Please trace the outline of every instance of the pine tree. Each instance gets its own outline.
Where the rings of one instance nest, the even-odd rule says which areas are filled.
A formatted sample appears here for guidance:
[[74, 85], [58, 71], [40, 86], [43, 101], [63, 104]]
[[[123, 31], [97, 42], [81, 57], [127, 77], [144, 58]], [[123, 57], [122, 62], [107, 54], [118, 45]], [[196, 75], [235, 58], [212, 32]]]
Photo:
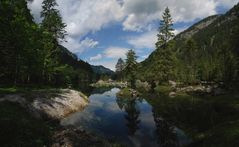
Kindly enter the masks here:
[[123, 58], [119, 58], [115, 67], [116, 69], [116, 73], [117, 79], [122, 80], [123, 76], [123, 71], [125, 67], [125, 62], [121, 59]]
[[66, 31], [65, 32], [66, 24], [62, 22], [62, 18], [59, 11], [55, 7], [59, 5], [56, 2], [56, 0], [44, 0], [42, 4], [42, 9], [43, 9], [41, 13], [41, 17], [43, 18], [42, 25], [43, 29], [52, 35], [52, 36], [56, 41], [57, 39], [61, 41], [65, 39]]
[[162, 46], [166, 45], [167, 42], [174, 37], [174, 32], [173, 34], [174, 29], [172, 28], [173, 26], [173, 22], [171, 16], [170, 11], [168, 7], [167, 6], [162, 16], [163, 20], [160, 21], [160, 23], [159, 32], [157, 36], [158, 38], [158, 42], [156, 44], [156, 48], [160, 48]]
[[128, 78], [128, 82], [129, 81], [132, 88], [135, 88], [135, 84], [136, 72], [137, 66], [136, 68], [137, 64], [136, 66], [137, 63], [136, 58], [137, 60], [136, 54], [132, 49], [128, 51], [126, 55], [127, 56], [125, 68], [125, 71]]
[[115, 67], [116, 67], [116, 71], [117, 73], [122, 72], [125, 66], [125, 64], [123, 60], [121, 59], [123, 58], [119, 58]]
[[159, 81], [160, 82], [164, 82], [170, 79], [173, 75], [173, 61], [174, 59], [172, 51], [173, 45], [173, 43], [168, 41], [174, 37], [173, 29], [172, 26], [173, 26], [172, 19], [171, 17], [169, 8], [167, 7], [164, 12], [162, 17], [163, 19], [160, 23], [159, 32], [157, 36], [158, 37], [158, 41], [156, 42], [157, 60], [156, 65], [154, 65], [154, 69], [152, 69], [156, 72], [155, 75], [155, 80]]
[[43, 30], [44, 54], [45, 54], [44, 63], [44, 69], [43, 73], [42, 73], [46, 80], [51, 83], [56, 83], [56, 81], [55, 76], [59, 73], [59, 69], [61, 69], [66, 65], [61, 65], [60, 63], [60, 59], [59, 55], [61, 51], [58, 41], [64, 41], [66, 33], [65, 29], [66, 25], [62, 22], [62, 18], [59, 11], [54, 7], [58, 6], [58, 5], [55, 0], [44, 0], [42, 3], [42, 9], [41, 16], [43, 19], [41, 26]]

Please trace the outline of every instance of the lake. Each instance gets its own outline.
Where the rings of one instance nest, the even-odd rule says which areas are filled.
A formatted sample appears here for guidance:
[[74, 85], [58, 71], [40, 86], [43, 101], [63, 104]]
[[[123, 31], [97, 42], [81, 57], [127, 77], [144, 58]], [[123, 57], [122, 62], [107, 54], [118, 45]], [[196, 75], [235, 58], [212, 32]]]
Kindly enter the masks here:
[[177, 127], [172, 125], [162, 118], [154, 116], [154, 108], [143, 98], [117, 98], [116, 93], [121, 89], [115, 88], [110, 89], [106, 90], [97, 89], [93, 90], [89, 98], [90, 103], [83, 111], [74, 113], [70, 115], [61, 121], [61, 125], [66, 126], [73, 126], [82, 128], [88, 131], [113, 140], [127, 146], [133, 146], [138, 147], [142, 146], [153, 147], [158, 146], [162, 147], [171, 146], [181, 146], [186, 144], [190, 142], [190, 139], [186, 136], [184, 132]]

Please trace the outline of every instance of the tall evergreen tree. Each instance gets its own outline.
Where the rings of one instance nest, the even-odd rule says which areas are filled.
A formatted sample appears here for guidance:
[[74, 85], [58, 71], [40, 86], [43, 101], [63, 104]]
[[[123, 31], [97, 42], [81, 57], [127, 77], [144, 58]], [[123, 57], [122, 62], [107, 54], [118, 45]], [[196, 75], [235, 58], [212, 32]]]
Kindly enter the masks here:
[[167, 6], [162, 16], [163, 19], [160, 22], [159, 33], [157, 34], [158, 40], [158, 42], [156, 44], [156, 48], [159, 48], [164, 45], [171, 39], [175, 36], [174, 35], [173, 30], [174, 32], [173, 25], [173, 21], [171, 16], [170, 11], [168, 7]]
[[42, 9], [41, 16], [43, 19], [41, 26], [43, 30], [44, 50], [45, 57], [44, 60], [44, 68], [43, 75], [45, 78], [45, 80], [51, 83], [56, 83], [57, 80], [54, 78], [58, 76], [59, 72], [60, 74], [59, 70], [62, 71], [66, 66], [59, 63], [60, 62], [59, 55], [61, 51], [61, 49], [59, 46], [58, 41], [64, 41], [66, 33], [65, 29], [66, 25], [62, 22], [62, 18], [59, 12], [56, 8], [58, 5], [55, 0], [44, 0], [42, 3]]
[[123, 78], [123, 71], [125, 67], [125, 64], [124, 59], [123, 61], [121, 57], [120, 60], [119, 58], [115, 67], [116, 69], [116, 77], [118, 80], [122, 80]]
[[125, 66], [125, 64], [123, 60], [121, 59], [123, 58], [119, 58], [115, 67], [116, 69], [116, 71], [117, 73], [122, 72]]
[[157, 55], [158, 55], [157, 59], [158, 59], [157, 63], [154, 67], [154, 71], [157, 71], [155, 75], [155, 79], [160, 82], [164, 82], [168, 80], [172, 77], [173, 73], [173, 55], [172, 48], [173, 43], [168, 41], [174, 37], [173, 29], [172, 26], [173, 26], [172, 19], [171, 17], [169, 8], [167, 7], [164, 12], [162, 18], [164, 19], [160, 21], [159, 33], [157, 34], [158, 40], [155, 45], [156, 45]]
[[125, 70], [129, 83], [130, 81], [130, 86], [133, 88], [135, 88], [135, 82], [137, 65], [136, 66], [137, 62], [136, 60], [137, 58], [136, 54], [132, 49], [128, 51], [126, 55], [127, 57], [125, 66]]
[[43, 18], [42, 25], [43, 29], [52, 35], [53, 38], [57, 40], [57, 39], [61, 41], [65, 39], [66, 31], [65, 32], [66, 25], [67, 24], [63, 23], [62, 18], [59, 11], [55, 7], [59, 5], [56, 2], [56, 0], [44, 0], [42, 4], [42, 9], [43, 9], [41, 13], [41, 17]]

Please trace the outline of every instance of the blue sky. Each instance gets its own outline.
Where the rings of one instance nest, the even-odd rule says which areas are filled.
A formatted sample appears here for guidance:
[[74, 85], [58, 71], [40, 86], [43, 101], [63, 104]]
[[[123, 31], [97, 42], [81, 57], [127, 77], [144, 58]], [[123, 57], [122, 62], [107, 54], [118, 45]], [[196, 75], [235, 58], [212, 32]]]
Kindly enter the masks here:
[[[118, 59], [121, 58], [125, 59], [125, 53], [130, 49], [134, 49], [137, 54], [139, 62], [145, 59], [154, 49], [154, 45], [157, 39], [156, 37], [158, 25], [161, 18], [162, 13], [166, 6], [170, 8], [174, 23], [174, 28], [176, 34], [184, 30], [196, 22], [206, 17], [211, 15], [224, 13], [239, 2], [239, 0], [161, 0], [57, 0], [58, 7], [65, 23], [67, 24], [67, 28], [68, 36], [66, 37], [67, 41], [62, 44], [81, 59], [95, 65], [103, 65], [113, 70]], [[41, 22], [40, 15], [42, 0], [35, 0], [28, 5], [34, 17], [36, 22]]]

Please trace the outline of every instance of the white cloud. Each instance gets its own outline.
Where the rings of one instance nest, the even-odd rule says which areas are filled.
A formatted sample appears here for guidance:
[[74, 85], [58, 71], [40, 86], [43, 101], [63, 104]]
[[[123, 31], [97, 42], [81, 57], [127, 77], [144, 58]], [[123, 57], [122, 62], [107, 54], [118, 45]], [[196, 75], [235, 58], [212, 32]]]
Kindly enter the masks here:
[[99, 42], [89, 38], [85, 38], [84, 40], [78, 41], [78, 40], [71, 37], [68, 37], [66, 38], [67, 42], [63, 42], [63, 44], [62, 45], [69, 49], [71, 52], [76, 53], [82, 53], [88, 49], [91, 49], [96, 47], [99, 43]]
[[[126, 57], [126, 53], [127, 53], [129, 49], [128, 48], [114, 47], [109, 47], [104, 50], [102, 54], [99, 54], [95, 56], [90, 58], [89, 61], [90, 59], [90, 64], [95, 65], [102, 65], [114, 71], [115, 70], [115, 66], [119, 58], [121, 58], [125, 59]], [[101, 60], [103, 59], [108, 59], [106, 60]]]
[[150, 49], [154, 48], [155, 45], [154, 45], [157, 40], [157, 31], [155, 30], [153, 31], [147, 32], [143, 34], [138, 36], [130, 37], [128, 39], [128, 43], [132, 45], [134, 48], [139, 49], [143, 49], [147, 48]]
[[[141, 35], [130, 37], [128, 37], [126, 38], [128, 43], [134, 47], [136, 49], [151, 49], [155, 48], [155, 44], [157, 40], [157, 32], [158, 34], [157, 30], [154, 30], [147, 32]], [[181, 28], [174, 30], [174, 34], [176, 35], [186, 29], [186, 27], [182, 27], [184, 28]]]
[[44, 0], [33, 0], [33, 1], [28, 3], [28, 7], [30, 8], [32, 14], [33, 14], [35, 21], [39, 23], [41, 20], [40, 15], [41, 9], [42, 11], [41, 5], [42, 7], [42, 1]]
[[166, 6], [167, 6], [171, 9], [172, 16], [175, 22], [189, 22], [194, 20], [197, 18], [203, 18], [210, 15], [216, 14], [216, 10], [217, 4], [214, 0], [181, 0], [180, 1], [174, 0], [146, 0], [148, 1], [142, 0], [125, 0], [125, 5], [124, 3], [123, 9], [127, 15], [127, 19], [123, 22], [124, 30], [140, 31], [143, 29], [147, 28], [148, 24], [149, 26], [152, 21], [157, 21], [161, 19], [162, 12], [163, 12]]
[[[67, 28], [66, 29], [69, 35], [72, 36], [81, 36], [85, 35], [90, 32], [94, 32], [99, 30], [103, 27], [107, 25], [112, 22], [119, 21], [123, 20], [123, 12], [121, 9], [120, 3], [115, 0], [62, 0], [57, 0], [58, 5], [59, 5], [58, 9], [59, 9], [63, 17], [63, 21], [67, 24]], [[40, 16], [41, 6], [42, 0], [35, 0], [31, 3], [29, 3], [29, 7], [30, 7], [32, 11], [30, 11], [34, 14], [35, 20], [39, 21]]]
[[129, 49], [128, 48], [114, 47], [110, 47], [106, 49], [105, 48], [104, 55], [105, 57], [110, 58], [125, 58], [126, 57], [126, 53], [127, 53]]
[[119, 21], [123, 20], [123, 13], [121, 9], [122, 9], [119, 3], [115, 0], [83, 0], [79, 1], [75, 0], [58, 0], [59, 5], [62, 11], [64, 20], [68, 25], [67, 30], [69, 34], [74, 36], [79, 35], [84, 35], [90, 32], [94, 32], [99, 30], [105, 26], [112, 22]]
[[[59, 5], [59, 9], [63, 17], [64, 22], [68, 25], [66, 29], [70, 36], [83, 36], [90, 32], [95, 32], [101, 30], [103, 27], [108, 25], [113, 22], [122, 22], [124, 30], [139, 31], [146, 29], [150, 26], [153, 21], [158, 21], [161, 17], [162, 13], [167, 5], [170, 9], [175, 22], [189, 22], [194, 20], [198, 18], [203, 18], [217, 13], [215, 9], [219, 6], [223, 6], [229, 8], [238, 3], [238, 0], [172, 0], [108, 0], [57, 0]], [[40, 16], [41, 6], [42, 0], [34, 0], [29, 6], [34, 14], [35, 20], [40, 21]]]
[[102, 55], [100, 54], [95, 55], [97, 56], [90, 57], [90, 61], [96, 61], [102, 59]]

